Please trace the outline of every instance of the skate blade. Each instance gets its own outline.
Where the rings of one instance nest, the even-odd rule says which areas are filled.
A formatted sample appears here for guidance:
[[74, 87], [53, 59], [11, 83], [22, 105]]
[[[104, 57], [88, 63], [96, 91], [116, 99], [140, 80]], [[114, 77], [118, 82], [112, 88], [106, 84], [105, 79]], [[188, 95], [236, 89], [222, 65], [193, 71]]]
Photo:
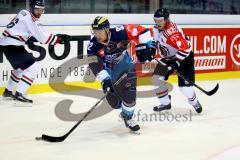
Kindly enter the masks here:
[[142, 133], [138, 130], [139, 131], [131, 131], [130, 129], [130, 134], [136, 135], [140, 135]]
[[8, 99], [2, 98], [4, 99], [1, 98], [0, 102], [0, 106], [9, 106], [10, 104], [10, 107], [13, 103], [13, 99]]
[[10, 101], [14, 99], [11, 97], [1, 97], [1, 101]]
[[33, 103], [23, 102], [15, 100], [14, 99], [13, 106], [16, 107], [32, 107], [33, 105]]

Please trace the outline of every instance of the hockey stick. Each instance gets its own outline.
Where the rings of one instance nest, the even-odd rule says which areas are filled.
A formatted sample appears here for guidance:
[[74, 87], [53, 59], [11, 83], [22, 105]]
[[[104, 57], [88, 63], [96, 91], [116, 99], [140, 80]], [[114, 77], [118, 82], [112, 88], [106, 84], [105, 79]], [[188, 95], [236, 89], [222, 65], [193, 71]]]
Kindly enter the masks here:
[[[107, 96], [110, 91], [111, 90], [108, 90], [95, 105], [83, 116], [84, 117], [80, 119], [67, 133], [62, 136], [57, 137], [53, 136], [45, 135], [47, 134], [43, 134], [41, 135], [43, 136], [39, 137], [34, 138], [37, 140], [41, 140], [49, 142], [61, 142], [65, 140], [75, 129], [79, 124], [81, 124], [82, 121], [94, 110], [103, 99]], [[116, 85], [125, 78], [126, 78], [127, 74], [125, 74], [127, 73], [123, 74], [119, 80], [112, 85]]]
[[[176, 70], [174, 70], [175, 73], [184, 80], [188, 82], [189, 84], [194, 86], [200, 90], [204, 93], [209, 96], [211, 96], [216, 93], [219, 88], [219, 84], [217, 82], [217, 84], [212, 90], [208, 91], [205, 90], [201, 87], [185, 77], [185, 76], [180, 73]], [[156, 58], [153, 58], [161, 65], [166, 65], [165, 63], [161, 61]]]
[[102, 100], [106, 97], [109, 92], [108, 90], [95, 105], [83, 116], [84, 117], [80, 119], [65, 135], [59, 137], [51, 136], [44, 134], [43, 133], [41, 137], [37, 137], [34, 139], [38, 140], [41, 140], [49, 142], [61, 142], [65, 140], [75, 129], [91, 112], [95, 109]]

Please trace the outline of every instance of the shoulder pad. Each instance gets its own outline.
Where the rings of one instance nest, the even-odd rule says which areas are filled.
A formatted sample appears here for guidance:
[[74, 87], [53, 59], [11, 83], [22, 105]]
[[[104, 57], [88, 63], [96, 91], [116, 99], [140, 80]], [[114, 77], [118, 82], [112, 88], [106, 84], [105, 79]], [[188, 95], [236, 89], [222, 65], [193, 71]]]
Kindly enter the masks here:
[[22, 10], [18, 13], [22, 15], [22, 16], [26, 16], [28, 13], [28, 11], [26, 10]]

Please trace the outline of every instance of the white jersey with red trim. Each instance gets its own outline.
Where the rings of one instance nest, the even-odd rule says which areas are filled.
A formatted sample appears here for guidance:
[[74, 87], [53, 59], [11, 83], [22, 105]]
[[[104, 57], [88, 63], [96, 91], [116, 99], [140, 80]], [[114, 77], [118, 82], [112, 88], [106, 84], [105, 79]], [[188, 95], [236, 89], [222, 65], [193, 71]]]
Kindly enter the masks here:
[[33, 37], [39, 41], [41, 43], [54, 45], [58, 43], [59, 39], [58, 37], [52, 34], [49, 34], [45, 33], [41, 24], [40, 21], [33, 16], [28, 10], [21, 10], [12, 20], [6, 27], [2, 34], [0, 38], [0, 45], [4, 46], [9, 45], [14, 45], [19, 46], [24, 45], [28, 38]]
[[158, 50], [159, 50], [162, 57], [168, 60], [169, 59], [177, 58], [177, 59], [181, 61], [185, 59], [190, 53], [192, 50], [192, 48], [190, 42], [184, 34], [181, 28], [179, 28], [176, 24], [169, 20], [166, 26], [163, 30], [158, 30], [157, 27], [155, 27], [153, 28], [154, 40], [157, 44]]

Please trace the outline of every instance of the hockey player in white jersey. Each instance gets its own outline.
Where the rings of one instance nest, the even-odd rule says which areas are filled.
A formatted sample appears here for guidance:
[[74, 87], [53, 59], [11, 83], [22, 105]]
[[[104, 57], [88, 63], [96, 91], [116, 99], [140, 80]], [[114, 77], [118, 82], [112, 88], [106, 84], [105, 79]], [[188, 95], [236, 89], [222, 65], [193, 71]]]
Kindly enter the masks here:
[[[11, 71], [11, 76], [3, 94], [3, 98], [12, 98], [19, 101], [29, 103], [34, 102], [26, 97], [27, 91], [31, 85], [33, 83], [38, 71], [38, 67], [32, 54], [28, 53], [24, 47], [25, 44], [31, 41], [37, 41], [43, 44], [55, 45], [58, 43], [63, 44], [69, 41], [71, 37], [67, 35], [63, 34], [58, 34], [56, 35], [52, 34], [48, 34], [44, 32], [40, 23], [39, 19], [44, 12], [44, 0], [30, 0], [30, 10], [21, 10], [12, 20], [6, 27], [3, 32], [0, 38], [0, 49], [4, 54], [12, 66], [14, 70]], [[14, 89], [16, 86], [16, 91], [14, 94]]]
[[[155, 87], [156, 94], [161, 104], [153, 108], [154, 111], [160, 111], [164, 110], [171, 109], [171, 97], [168, 93], [168, 89], [165, 84], [165, 82], [168, 78], [170, 74], [172, 74], [175, 69], [185, 77], [193, 82], [195, 81], [194, 56], [191, 46], [190, 42], [183, 32], [181, 28], [178, 27], [176, 23], [172, 22], [169, 18], [169, 14], [170, 14], [168, 10], [164, 8], [156, 10], [154, 17], [155, 25], [153, 29], [154, 40], [156, 43], [157, 48], [160, 53], [162, 58], [161, 61], [167, 64], [168, 68], [171, 68], [165, 76], [161, 76], [161, 72], [159, 68], [160, 64], [157, 65], [154, 71], [153, 78], [153, 83]], [[180, 77], [178, 77], [178, 83], [180, 90], [188, 99], [189, 104], [193, 106], [197, 113], [202, 113], [202, 107], [197, 98], [194, 89], [192, 85], [191, 85]], [[137, 46], [136, 49], [137, 55], [140, 59], [146, 59], [145, 57], [147, 56], [144, 50]]]

